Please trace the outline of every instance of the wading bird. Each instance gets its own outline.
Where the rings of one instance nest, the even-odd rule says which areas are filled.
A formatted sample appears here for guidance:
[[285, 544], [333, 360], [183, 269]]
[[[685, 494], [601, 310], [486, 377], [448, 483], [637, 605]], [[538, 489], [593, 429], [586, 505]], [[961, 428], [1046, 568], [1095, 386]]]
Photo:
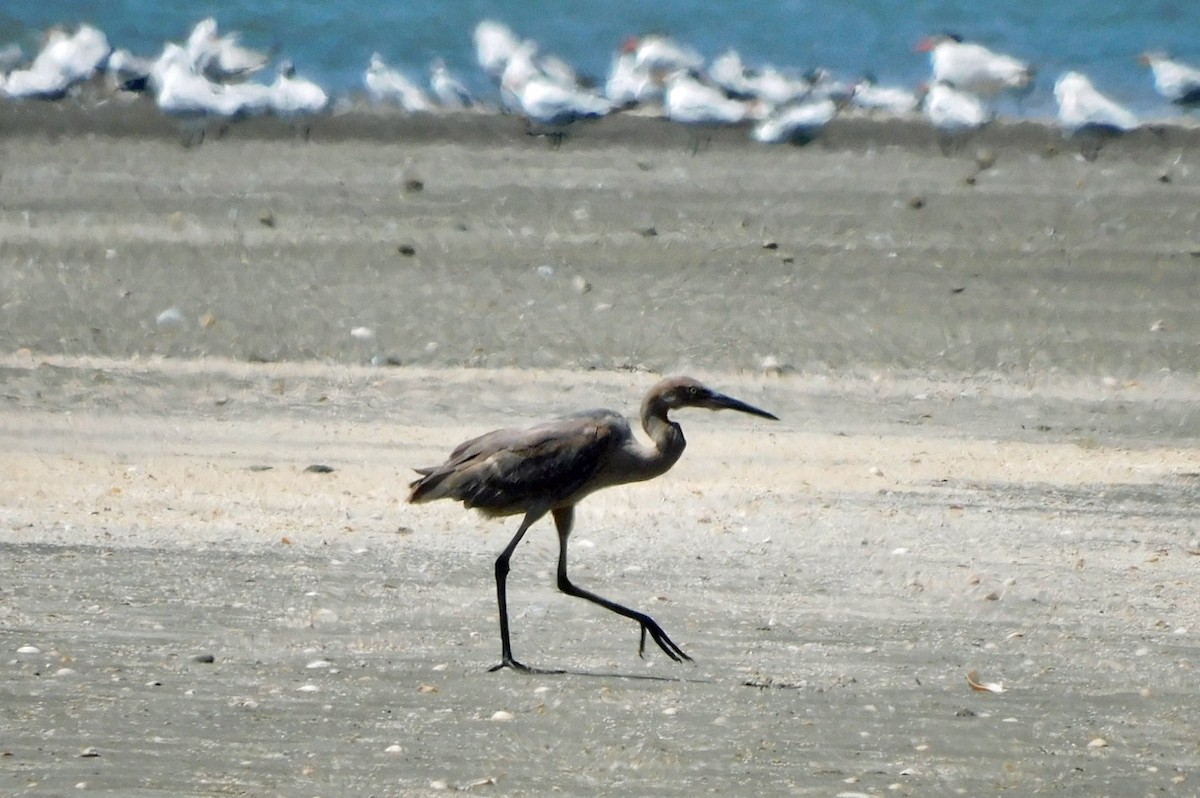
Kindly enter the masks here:
[[525, 514], [518, 530], [495, 562], [502, 652], [502, 660], [492, 671], [507, 667], [526, 672], [538, 672], [514, 659], [510, 641], [505, 586], [512, 554], [530, 526], [550, 512], [554, 520], [560, 542], [556, 584], [561, 592], [590, 601], [640, 624], [639, 656], [643, 656], [647, 634], [674, 661], [691, 660], [651, 617], [574, 585], [567, 574], [567, 544], [573, 523], [575, 505], [590, 493], [606, 487], [651, 479], [668, 471], [683, 453], [686, 443], [680, 425], [668, 418], [668, 412], [687, 407], [735, 410], [778, 421], [775, 415], [715, 391], [686, 376], [663, 379], [649, 390], [641, 404], [641, 425], [654, 445], [647, 447], [636, 439], [627, 420], [615, 411], [603, 409], [584, 411], [525, 429], [500, 429], [465, 442], [457, 447], [443, 465], [415, 470], [423, 476], [410, 484], [410, 502], [419, 503], [444, 498], [454, 499], [491, 517]]

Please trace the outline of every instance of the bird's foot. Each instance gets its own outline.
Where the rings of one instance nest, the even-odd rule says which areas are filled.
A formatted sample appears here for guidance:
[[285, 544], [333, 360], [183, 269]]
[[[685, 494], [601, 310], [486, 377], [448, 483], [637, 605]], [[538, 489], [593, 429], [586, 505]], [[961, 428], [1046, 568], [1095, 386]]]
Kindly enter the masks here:
[[672, 660], [679, 662], [692, 660], [665, 632], [657, 623], [648, 617], [640, 620], [641, 628], [641, 634], [638, 652], [639, 656], [644, 658], [644, 652], [648, 632], [654, 641]]
[[559, 669], [543, 669], [530, 667], [516, 660], [510, 656], [505, 656], [500, 663], [489, 668], [488, 672], [496, 672], [503, 669], [508, 668], [521, 673], [539, 675], [562, 674], [566, 671]]

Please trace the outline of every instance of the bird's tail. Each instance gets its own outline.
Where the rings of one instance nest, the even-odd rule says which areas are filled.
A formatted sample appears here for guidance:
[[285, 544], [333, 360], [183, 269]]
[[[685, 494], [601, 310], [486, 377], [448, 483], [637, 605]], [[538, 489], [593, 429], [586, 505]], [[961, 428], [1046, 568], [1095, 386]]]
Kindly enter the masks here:
[[409, 503], [420, 503], [443, 497], [443, 494], [435, 492], [438, 487], [450, 472], [440, 471], [435, 467], [413, 469], [422, 477], [409, 483], [410, 490]]

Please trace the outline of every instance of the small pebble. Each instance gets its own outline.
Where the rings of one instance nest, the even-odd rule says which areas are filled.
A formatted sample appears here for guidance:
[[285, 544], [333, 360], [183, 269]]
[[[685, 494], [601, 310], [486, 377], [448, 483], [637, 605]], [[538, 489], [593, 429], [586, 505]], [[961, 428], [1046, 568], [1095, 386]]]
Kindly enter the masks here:
[[405, 190], [409, 192], [418, 192], [423, 190], [424, 184], [422, 180], [417, 178], [410, 178], [405, 181], [404, 186]]
[[911, 209], [922, 209], [925, 205], [925, 199], [920, 196], [914, 196], [909, 199], [908, 204]]
[[1093, 739], [1088, 743], [1087, 747], [1091, 749], [1097, 749], [1106, 747], [1110, 744], [1104, 737], [1098, 737]]
[[41, 649], [35, 646], [31, 645], [26, 645], [17, 649], [17, 654], [38, 654], [42, 653]]
[[80, 752], [78, 756], [82, 758], [92, 758], [101, 756], [98, 750], [94, 747], [87, 747]]
[[415, 247], [410, 244], [400, 244], [397, 248], [398, 253], [403, 256], [410, 257], [414, 256], [416, 253]]
[[297, 688], [297, 691], [302, 692], [312, 693], [319, 692], [320, 688], [319, 686], [312, 684], [306, 684]]
[[266, 227], [271, 228], [275, 227], [276, 221], [273, 212], [269, 210], [266, 210], [259, 215], [259, 223]]
[[335, 469], [331, 466], [323, 464], [311, 464], [304, 469], [305, 472], [310, 473], [318, 473], [323, 474], [332, 473]]
[[591, 289], [591, 284], [586, 279], [579, 275], [576, 275], [572, 280], [572, 287], [575, 292], [581, 294], [588, 293]]
[[493, 713], [490, 720], [497, 721], [509, 721], [513, 720], [514, 716], [511, 712], [500, 710]]
[[203, 653], [193, 656], [193, 662], [210, 664], [215, 662], [215, 656], [210, 653]]

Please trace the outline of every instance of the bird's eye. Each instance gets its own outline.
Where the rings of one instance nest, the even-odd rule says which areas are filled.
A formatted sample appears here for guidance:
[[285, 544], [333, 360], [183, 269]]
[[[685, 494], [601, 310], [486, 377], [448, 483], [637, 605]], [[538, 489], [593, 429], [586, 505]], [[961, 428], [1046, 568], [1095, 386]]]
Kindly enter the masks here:
[[687, 390], [691, 397], [696, 397], [700, 396], [701, 392], [699, 388], [695, 386], [689, 386]]

